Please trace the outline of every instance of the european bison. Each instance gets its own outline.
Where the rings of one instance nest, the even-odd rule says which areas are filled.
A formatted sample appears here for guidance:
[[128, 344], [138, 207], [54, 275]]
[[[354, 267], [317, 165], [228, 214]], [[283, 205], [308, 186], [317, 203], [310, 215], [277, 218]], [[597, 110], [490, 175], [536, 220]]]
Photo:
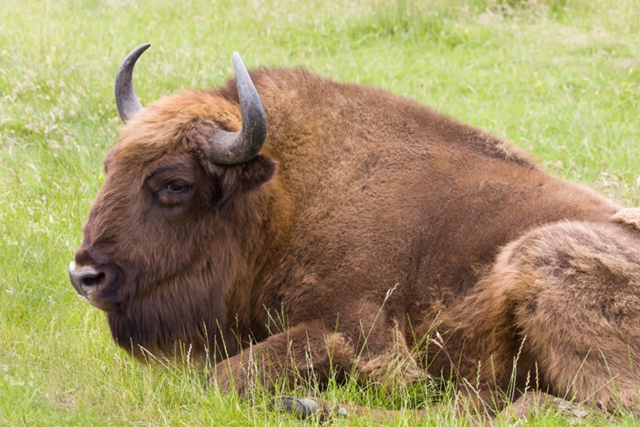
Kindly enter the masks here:
[[115, 342], [140, 357], [148, 351], [172, 356], [182, 348], [214, 361], [218, 386], [244, 393], [254, 380], [268, 386], [281, 381], [292, 383], [300, 375], [326, 381], [329, 375], [354, 372], [366, 382], [411, 382], [427, 373], [450, 376], [484, 393], [516, 388], [516, 399], [528, 385], [555, 396], [589, 402], [607, 409], [639, 409], [633, 366], [640, 361], [640, 217], [634, 209], [624, 209], [590, 190], [547, 175], [527, 155], [509, 143], [404, 98], [364, 85], [335, 83], [303, 70], [259, 69], [248, 74], [236, 53], [234, 58], [237, 80], [215, 91], [184, 91], [141, 108], [131, 84], [133, 66], [148, 44], [135, 49], [123, 62], [116, 78], [116, 101], [124, 126], [120, 140], [105, 158], [106, 179], [84, 226], [84, 240], [68, 270], [74, 287], [88, 302], [105, 311]]

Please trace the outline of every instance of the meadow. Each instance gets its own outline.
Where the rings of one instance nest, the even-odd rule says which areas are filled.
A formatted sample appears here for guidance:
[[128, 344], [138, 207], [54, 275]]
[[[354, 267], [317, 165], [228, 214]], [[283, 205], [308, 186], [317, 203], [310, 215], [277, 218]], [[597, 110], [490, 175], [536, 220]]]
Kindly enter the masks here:
[[[139, 363], [113, 344], [103, 313], [80, 300], [68, 281], [67, 268], [82, 238], [81, 227], [104, 177], [102, 159], [117, 139], [120, 125], [113, 97], [113, 80], [119, 63], [130, 50], [145, 41], [153, 44], [136, 68], [135, 89], [143, 104], [185, 88], [209, 88], [223, 84], [232, 74], [231, 54], [238, 50], [249, 68], [259, 66], [303, 66], [331, 79], [376, 86], [413, 99], [500, 136], [533, 153], [547, 172], [595, 189], [626, 206], [638, 206], [640, 195], [640, 6], [639, 0], [336, 0], [190, 0], [179, 2], [155, 0], [3, 0], [0, 4], [0, 426], [69, 425], [142, 426], [301, 425], [297, 419], [268, 411], [269, 394], [258, 392], [246, 400], [205, 387], [207, 367], [194, 361]], [[431, 404], [433, 389], [427, 383], [393, 393], [374, 387], [360, 387], [353, 380], [343, 387], [332, 383], [321, 393], [326, 399], [392, 409], [421, 408]], [[568, 425], [576, 421], [542, 409], [530, 422], [534, 425]], [[427, 425], [460, 424], [444, 407]], [[612, 425], [638, 425], [633, 417], [624, 416], [608, 421]], [[336, 422], [340, 425], [374, 425], [369, 419]], [[495, 420], [496, 425], [511, 425], [514, 421]]]

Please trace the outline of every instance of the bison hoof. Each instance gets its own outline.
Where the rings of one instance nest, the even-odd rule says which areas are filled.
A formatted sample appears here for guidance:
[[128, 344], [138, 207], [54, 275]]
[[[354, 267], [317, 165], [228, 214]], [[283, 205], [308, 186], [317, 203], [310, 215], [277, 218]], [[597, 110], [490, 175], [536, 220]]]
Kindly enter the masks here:
[[300, 398], [285, 396], [271, 400], [270, 405], [270, 409], [274, 411], [292, 413], [301, 419], [306, 419], [319, 411], [320, 407], [316, 402], [307, 398]]

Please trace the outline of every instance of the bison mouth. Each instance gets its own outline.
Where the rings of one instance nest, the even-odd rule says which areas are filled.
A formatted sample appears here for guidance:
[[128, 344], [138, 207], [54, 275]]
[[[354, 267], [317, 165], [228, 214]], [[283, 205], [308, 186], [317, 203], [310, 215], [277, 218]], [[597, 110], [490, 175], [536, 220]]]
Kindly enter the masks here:
[[92, 266], [78, 266], [75, 261], [71, 261], [68, 271], [71, 283], [78, 294], [86, 301], [97, 308], [107, 312], [112, 311], [117, 311], [119, 307], [117, 300], [117, 292], [113, 291], [117, 276], [116, 272], [106, 268], [98, 269]]

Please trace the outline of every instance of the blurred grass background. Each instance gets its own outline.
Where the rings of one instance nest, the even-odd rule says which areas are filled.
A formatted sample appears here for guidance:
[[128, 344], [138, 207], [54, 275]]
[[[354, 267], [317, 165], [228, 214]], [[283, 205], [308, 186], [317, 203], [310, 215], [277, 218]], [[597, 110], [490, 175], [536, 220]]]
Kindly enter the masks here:
[[[184, 88], [218, 87], [232, 75], [231, 52], [239, 50], [247, 66], [303, 66], [332, 79], [378, 86], [419, 101], [510, 140], [534, 153], [548, 172], [592, 187], [628, 206], [638, 205], [640, 194], [640, 2], [636, 0], [431, 0], [337, 0], [170, 1], [76, 0], [0, 2], [0, 318], [0, 425], [298, 425], [297, 420], [267, 411], [268, 395], [242, 400], [204, 388], [207, 370], [197, 364], [166, 363], [142, 365], [113, 345], [103, 314], [80, 300], [68, 282], [66, 269], [81, 240], [81, 227], [102, 180], [102, 158], [117, 139], [119, 122], [113, 99], [113, 80], [119, 63], [132, 48], [148, 40], [153, 46], [136, 68], [135, 88], [143, 104]], [[424, 384], [394, 395], [375, 389], [362, 389], [351, 383], [343, 388], [331, 384], [324, 397], [387, 408], [418, 408], [429, 404], [429, 388]], [[571, 423], [559, 414], [543, 414], [532, 423], [562, 425]], [[433, 425], [460, 423], [445, 411], [434, 417]], [[370, 425], [365, 419], [350, 421], [350, 425]], [[636, 424], [634, 419], [616, 420], [617, 424]]]

